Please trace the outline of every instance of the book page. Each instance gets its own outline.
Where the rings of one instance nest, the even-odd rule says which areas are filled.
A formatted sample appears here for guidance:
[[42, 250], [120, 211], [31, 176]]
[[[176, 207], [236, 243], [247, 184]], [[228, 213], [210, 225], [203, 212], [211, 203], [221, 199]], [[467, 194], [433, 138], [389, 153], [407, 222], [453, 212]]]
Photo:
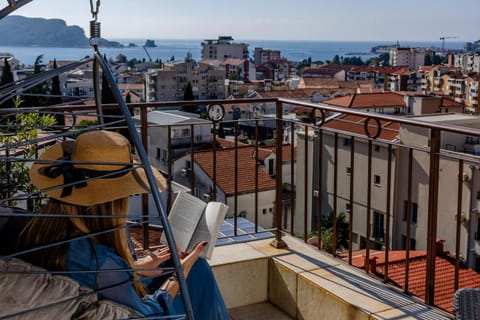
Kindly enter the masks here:
[[208, 259], [210, 259], [213, 253], [213, 252], [220, 228], [222, 224], [228, 209], [228, 206], [220, 202], [209, 202], [206, 207], [204, 214], [200, 220], [196, 230], [189, 246], [189, 250], [193, 250], [196, 244], [202, 241], [208, 241], [208, 245], [202, 250], [201, 257]]
[[[180, 191], [177, 196], [171, 209], [168, 218], [171, 229], [177, 246], [181, 251], [186, 252], [193, 234], [197, 228], [198, 222], [202, 218], [206, 203], [187, 192]], [[166, 244], [166, 238], [163, 232], [161, 239], [161, 242]]]

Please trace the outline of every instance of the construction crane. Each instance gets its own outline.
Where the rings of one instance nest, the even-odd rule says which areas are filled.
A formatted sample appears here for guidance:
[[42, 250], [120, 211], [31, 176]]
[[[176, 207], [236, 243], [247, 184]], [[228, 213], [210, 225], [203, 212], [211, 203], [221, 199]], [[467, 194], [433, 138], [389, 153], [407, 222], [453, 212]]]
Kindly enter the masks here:
[[445, 48], [445, 39], [455, 39], [458, 37], [456, 36], [443, 36], [445, 37], [440, 37], [440, 39], [442, 42], [442, 52], [444, 52]]

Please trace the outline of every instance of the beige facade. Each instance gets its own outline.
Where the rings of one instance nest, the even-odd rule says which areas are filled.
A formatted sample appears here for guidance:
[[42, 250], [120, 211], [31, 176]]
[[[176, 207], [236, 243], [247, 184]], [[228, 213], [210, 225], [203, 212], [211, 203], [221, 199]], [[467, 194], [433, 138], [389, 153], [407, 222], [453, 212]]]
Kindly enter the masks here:
[[[334, 186], [335, 172], [335, 162], [337, 166], [337, 178], [336, 201], [337, 214], [343, 212], [348, 219], [351, 213], [354, 219], [348, 222], [352, 224], [353, 236], [353, 249], [365, 248], [367, 233], [367, 208], [368, 160], [368, 143], [357, 138], [355, 144], [354, 167], [352, 171], [350, 160], [352, 141], [349, 135], [338, 134], [338, 156], [335, 158], [335, 136], [331, 133], [324, 132], [322, 152], [323, 158], [321, 170], [319, 164], [319, 152], [318, 137], [311, 131], [308, 141], [308, 164], [306, 173], [304, 167], [297, 169], [297, 189], [295, 230], [302, 234], [304, 226], [303, 215], [307, 207], [307, 230], [313, 231], [316, 227], [319, 198], [321, 197], [322, 206], [320, 212], [324, 215], [328, 214], [334, 210], [335, 192]], [[392, 155], [391, 190], [387, 190], [388, 168], [388, 146], [383, 143], [373, 143], [372, 148], [372, 158], [370, 214], [370, 239], [372, 247], [380, 249], [384, 246], [387, 219], [392, 219], [393, 208], [394, 204], [393, 196], [390, 205], [390, 216], [387, 216], [387, 192], [393, 193], [394, 181], [395, 177], [394, 172], [396, 157]], [[298, 155], [297, 164], [305, 164], [305, 133], [298, 133]], [[354, 177], [353, 182], [353, 206], [350, 205], [350, 179], [353, 172]], [[319, 187], [319, 170], [323, 171], [322, 188]]]
[[248, 44], [244, 43], [234, 43], [232, 37], [226, 36], [219, 36], [218, 39], [213, 40], [209, 39], [203, 41], [201, 45], [202, 45], [202, 59], [210, 59], [223, 61], [223, 60], [231, 58], [242, 59], [249, 59]]
[[[476, 239], [478, 224], [478, 203], [477, 196], [479, 188], [479, 157], [471, 153], [480, 154], [480, 143], [477, 138], [465, 136], [466, 135], [443, 133], [441, 139], [442, 155], [440, 159], [438, 196], [438, 218], [437, 233], [437, 238], [444, 240], [444, 248], [451, 253], [455, 254], [457, 209], [458, 203], [458, 186], [459, 178], [462, 190], [461, 213], [460, 256], [470, 268], [475, 268], [480, 251]], [[412, 151], [412, 178], [411, 210], [412, 214], [410, 242], [412, 249], [425, 250], [426, 246], [428, 226], [427, 221], [428, 217], [430, 160], [430, 156], [428, 152], [429, 134], [426, 129], [404, 125], [400, 129], [400, 135], [401, 143], [411, 145], [418, 148]], [[405, 148], [400, 148], [399, 153], [397, 175], [402, 178], [402, 183], [397, 184], [396, 196], [395, 229], [396, 236], [394, 246], [403, 246], [402, 242], [406, 239], [407, 223], [405, 219], [406, 207], [406, 201], [408, 197], [408, 176], [409, 150]], [[441, 122], [477, 128], [479, 127], [477, 117], [461, 115], [434, 116], [422, 117], [424, 121]], [[461, 174], [459, 161], [448, 156], [454, 153], [461, 153], [465, 159]]]
[[420, 67], [424, 65], [425, 53], [414, 48], [395, 47], [395, 48], [390, 49], [390, 62], [389, 60], [390, 65], [395, 67], [398, 66], [406, 66], [411, 69], [416, 70]]
[[191, 83], [195, 99], [224, 99], [225, 92], [224, 88], [225, 76], [225, 69], [222, 67], [192, 60], [181, 61], [164, 64], [162, 68], [149, 70], [145, 75], [147, 92], [147, 102], [158, 101], [172, 101], [183, 100], [184, 90], [188, 83]]

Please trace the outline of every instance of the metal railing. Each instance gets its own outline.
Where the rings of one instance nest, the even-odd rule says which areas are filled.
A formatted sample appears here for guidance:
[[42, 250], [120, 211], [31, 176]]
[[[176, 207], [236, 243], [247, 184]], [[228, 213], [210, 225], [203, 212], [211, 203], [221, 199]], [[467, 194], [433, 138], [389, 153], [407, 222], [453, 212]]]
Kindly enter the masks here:
[[[479, 158], [460, 151], [465, 137], [480, 137], [480, 130], [436, 122], [427, 122], [415, 117], [410, 118], [277, 98], [263, 99], [188, 101], [189, 106], [203, 107], [214, 104], [221, 104], [226, 107], [226, 118], [218, 123], [211, 123], [210, 145], [198, 151], [194, 133], [199, 124], [197, 120], [182, 122], [181, 126], [190, 129], [190, 143], [176, 154], [171, 132], [180, 124], [155, 124], [148, 120], [148, 110], [184, 106], [186, 102], [163, 102], [131, 104], [127, 107], [137, 109], [135, 124], [151, 163], [156, 154], [152, 147], [157, 142], [151, 132], [162, 129], [166, 132], [163, 143], [168, 153], [162, 173], [167, 177], [167, 212], [173, 198], [173, 184], [181, 182], [179, 161], [190, 161], [189, 174], [183, 176], [184, 187], [199, 196], [208, 185], [212, 198], [229, 203], [237, 236], [237, 220], [245, 211], [255, 225], [254, 234], [260, 226], [265, 231], [274, 232], [273, 247], [286, 246], [282, 239], [282, 233], [291, 233], [307, 241], [313, 233], [319, 236], [318, 247], [355, 266], [353, 254], [358, 250], [364, 250], [364, 261], [362, 265], [366, 272], [375, 273], [371, 266], [374, 251], [384, 251], [385, 259], [382, 275], [384, 282], [393, 282], [388, 272], [391, 251], [400, 250], [405, 252], [404, 292], [410, 293], [412, 252], [420, 250], [426, 251], [425, 284], [425, 296], [421, 297], [428, 305], [435, 305], [436, 259], [438, 255], [438, 237], [445, 241], [450, 252], [446, 256], [454, 266], [453, 291], [459, 288], [461, 270], [468, 265], [473, 266], [476, 224], [476, 201]], [[37, 144], [47, 143], [53, 139], [64, 139], [85, 129], [76, 129], [73, 124], [68, 132], [46, 131], [46, 135], [30, 142]], [[96, 106], [72, 106], [64, 108], [68, 115], [95, 115]], [[0, 146], [1, 159], [10, 163], [25, 161], [18, 155], [12, 158], [12, 150], [22, 145]], [[143, 197], [142, 223], [144, 227], [144, 247], [149, 248], [148, 233], [148, 197]], [[251, 111], [247, 110], [241, 119], [233, 119], [229, 107], [237, 105], [251, 105]], [[210, 153], [213, 169], [207, 170], [196, 163], [203, 153]], [[265, 199], [268, 194], [273, 212], [270, 223], [266, 223], [260, 212], [266, 210]], [[229, 167], [233, 172], [222, 172], [227, 163], [217, 162], [226, 150], [232, 150]], [[238, 190], [246, 170], [253, 170], [248, 190]], [[248, 149], [254, 166], [245, 169], [241, 152]], [[273, 110], [275, 115], [253, 113], [253, 106], [263, 105], [265, 110]], [[233, 191], [225, 191], [222, 179], [227, 176], [233, 180]], [[274, 186], [264, 189], [259, 181], [269, 174]], [[342, 211], [349, 229], [342, 231], [337, 218]], [[392, 122], [398, 125], [398, 136], [390, 134], [384, 137]], [[0, 204], [24, 199], [25, 195], [0, 200]], [[297, 109], [297, 118], [285, 117], [287, 109]], [[342, 117], [357, 117], [344, 119], [343, 126], [329, 125]], [[327, 228], [321, 221], [331, 213], [331, 224]], [[458, 145], [454, 152], [444, 147], [456, 141]], [[323, 236], [331, 233], [331, 245], [326, 249], [329, 239]], [[247, 193], [251, 195], [249, 203], [242, 197]], [[50, 109], [36, 109], [49, 114]], [[15, 109], [12, 113], [31, 110]], [[345, 233], [347, 245], [341, 241]], [[382, 230], [382, 237], [377, 236], [378, 230]], [[228, 131], [226, 139], [221, 131]], [[116, 106], [106, 105], [106, 109]]]

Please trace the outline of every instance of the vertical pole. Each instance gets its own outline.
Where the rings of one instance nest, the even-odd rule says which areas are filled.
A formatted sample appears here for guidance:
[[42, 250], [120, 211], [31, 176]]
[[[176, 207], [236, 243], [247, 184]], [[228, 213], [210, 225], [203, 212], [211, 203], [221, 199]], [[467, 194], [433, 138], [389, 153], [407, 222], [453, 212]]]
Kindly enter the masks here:
[[459, 162], [458, 174], [457, 189], [457, 208], [456, 231], [455, 254], [455, 265], [454, 288], [455, 292], [459, 287], [459, 280], [460, 258], [460, 251], [461, 231], [462, 209], [463, 187], [463, 174], [464, 160], [460, 159]]
[[[106, 78], [121, 109], [128, 127], [130, 135], [133, 139], [135, 145], [145, 172], [158, 213], [164, 229], [168, 245], [171, 248], [176, 248], [176, 246], [172, 231], [167, 216], [166, 211], [160, 197], [160, 193], [158, 189], [154, 175], [144, 147], [136, 130], [135, 125], [129, 110], [116, 83], [115, 79], [107, 63], [99, 53], [98, 51], [95, 51], [95, 56], [98, 60]], [[192, 320], [194, 319], [193, 311], [190, 297], [184, 273], [182, 271], [182, 265], [177, 250], [171, 250], [172, 260], [178, 279], [180, 290], [182, 296], [187, 319]]]
[[430, 154], [429, 177], [429, 190], [428, 213], [427, 254], [426, 292], [425, 300], [427, 304], [432, 305], [434, 304], [435, 280], [435, 270], [436, 248], [436, 235], [437, 227], [438, 209], [439, 165], [440, 159], [439, 155], [440, 147], [440, 136], [441, 134], [440, 129], [431, 129], [431, 143]]
[[[143, 240], [144, 249], [148, 249], [150, 245], [149, 240], [148, 215], [149, 209], [148, 194], [142, 194], [142, 218]], [[145, 152], [148, 156], [148, 133], [147, 108], [141, 107], [141, 137], [143, 146], [145, 146]]]
[[276, 224], [275, 239], [269, 244], [277, 248], [283, 248], [287, 247], [286, 243], [281, 239], [281, 232], [282, 212], [283, 208], [282, 203], [282, 164], [283, 160], [282, 151], [283, 131], [282, 129], [283, 123], [282, 104], [279, 100], [276, 103], [276, 144], [277, 142], [276, 151], [276, 159], [275, 164], [276, 168], [275, 182], [276, 186], [275, 203], [275, 226]]

